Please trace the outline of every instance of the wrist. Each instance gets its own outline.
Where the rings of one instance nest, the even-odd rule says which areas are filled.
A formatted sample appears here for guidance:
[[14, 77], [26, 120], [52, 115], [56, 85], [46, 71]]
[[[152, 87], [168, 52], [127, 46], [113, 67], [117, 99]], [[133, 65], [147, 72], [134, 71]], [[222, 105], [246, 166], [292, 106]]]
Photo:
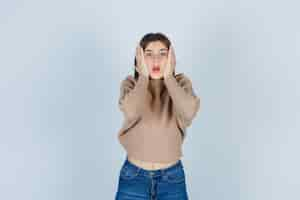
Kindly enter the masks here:
[[170, 79], [172, 76], [172, 74], [166, 74], [168, 75], [164, 75], [164, 79]]
[[148, 80], [149, 78], [149, 76], [144, 75], [146, 74], [141, 73], [140, 75], [139, 73], [139, 78], [140, 78], [144, 80]]
[[171, 82], [172, 82], [174, 77], [171, 75], [167, 75], [169, 76], [165, 76], [164, 79], [165, 83], [167, 84]]

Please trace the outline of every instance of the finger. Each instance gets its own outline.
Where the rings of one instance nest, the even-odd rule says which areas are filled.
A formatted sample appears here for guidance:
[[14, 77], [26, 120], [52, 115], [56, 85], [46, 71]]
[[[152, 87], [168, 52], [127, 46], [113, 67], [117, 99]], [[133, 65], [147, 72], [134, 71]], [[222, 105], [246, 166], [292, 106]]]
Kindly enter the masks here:
[[144, 51], [142, 47], [140, 48], [141, 50], [141, 66], [146, 74], [144, 75], [148, 75], [149, 73], [148, 72], [148, 68], [145, 62], [144, 53]]
[[140, 62], [141, 68], [144, 62], [144, 60], [143, 51], [141, 47], [139, 48]]
[[170, 45], [168, 53], [168, 57], [167, 62], [169, 65], [171, 58], [171, 52], [172, 46]]
[[137, 72], [140, 74], [141, 74], [141, 71], [139, 66], [141, 65], [138, 65], [135, 67]]
[[141, 61], [140, 56], [140, 50], [138, 45], [136, 48], [136, 55], [137, 65], [140, 65]]
[[171, 50], [171, 63], [173, 67], [176, 65], [176, 59], [174, 49], [172, 45]]
[[144, 48], [140, 47], [140, 53], [142, 61], [144, 62], [144, 54], [143, 49]]
[[175, 57], [175, 52], [173, 46], [172, 46], [171, 50], [171, 54], [175, 61], [176, 55]]
[[139, 50], [139, 46], [137, 46], [136, 49], [136, 56], [138, 56]]
[[171, 44], [171, 53], [174, 57], [175, 56], [175, 52], [173, 46]]

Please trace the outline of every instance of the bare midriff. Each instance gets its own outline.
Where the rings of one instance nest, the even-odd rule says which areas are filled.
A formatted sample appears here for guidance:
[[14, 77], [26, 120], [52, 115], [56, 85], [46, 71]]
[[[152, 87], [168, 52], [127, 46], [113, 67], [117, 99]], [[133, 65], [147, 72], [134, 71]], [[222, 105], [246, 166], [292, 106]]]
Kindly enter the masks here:
[[144, 169], [149, 170], [154, 170], [166, 168], [176, 163], [177, 161], [178, 163], [178, 160], [166, 163], [154, 162], [148, 162], [136, 159], [133, 158], [128, 156], [128, 160], [138, 166]]

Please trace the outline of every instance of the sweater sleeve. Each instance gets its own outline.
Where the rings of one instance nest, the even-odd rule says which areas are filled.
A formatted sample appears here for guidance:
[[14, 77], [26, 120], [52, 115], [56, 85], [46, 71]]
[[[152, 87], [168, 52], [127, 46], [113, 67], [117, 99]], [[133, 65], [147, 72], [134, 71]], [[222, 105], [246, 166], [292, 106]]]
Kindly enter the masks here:
[[173, 102], [175, 111], [180, 127], [183, 129], [191, 125], [192, 121], [196, 115], [199, 109], [200, 105], [200, 98], [195, 94], [193, 89], [191, 80], [186, 76], [182, 73], [175, 77], [171, 76], [166, 79], [165, 80], [165, 84], [167, 88]]
[[145, 102], [147, 93], [147, 89], [149, 81], [149, 78], [142, 75], [140, 75], [137, 81], [133, 78], [131, 76], [127, 76], [126, 79], [121, 82], [120, 90], [119, 105], [120, 110], [124, 113], [125, 121], [129, 123], [134, 121], [140, 117], [142, 112], [142, 108]]

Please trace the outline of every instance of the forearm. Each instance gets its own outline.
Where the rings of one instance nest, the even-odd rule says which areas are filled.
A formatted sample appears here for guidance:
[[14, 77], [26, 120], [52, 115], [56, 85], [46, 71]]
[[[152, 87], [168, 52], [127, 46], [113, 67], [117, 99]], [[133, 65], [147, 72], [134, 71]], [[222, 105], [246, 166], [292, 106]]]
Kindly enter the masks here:
[[133, 89], [128, 92], [121, 100], [120, 98], [120, 108], [124, 113], [126, 118], [130, 119], [134, 119], [140, 116], [141, 115], [142, 109], [145, 104], [147, 93], [149, 78], [144, 76], [140, 75]]
[[171, 97], [176, 111], [178, 115], [182, 118], [189, 124], [191, 121], [195, 116], [199, 108], [200, 104], [200, 98], [193, 94], [192, 89], [192, 88], [186, 91], [183, 87], [180, 86], [175, 77], [171, 76], [169, 77], [164, 79], [165, 83], [166, 86]]

